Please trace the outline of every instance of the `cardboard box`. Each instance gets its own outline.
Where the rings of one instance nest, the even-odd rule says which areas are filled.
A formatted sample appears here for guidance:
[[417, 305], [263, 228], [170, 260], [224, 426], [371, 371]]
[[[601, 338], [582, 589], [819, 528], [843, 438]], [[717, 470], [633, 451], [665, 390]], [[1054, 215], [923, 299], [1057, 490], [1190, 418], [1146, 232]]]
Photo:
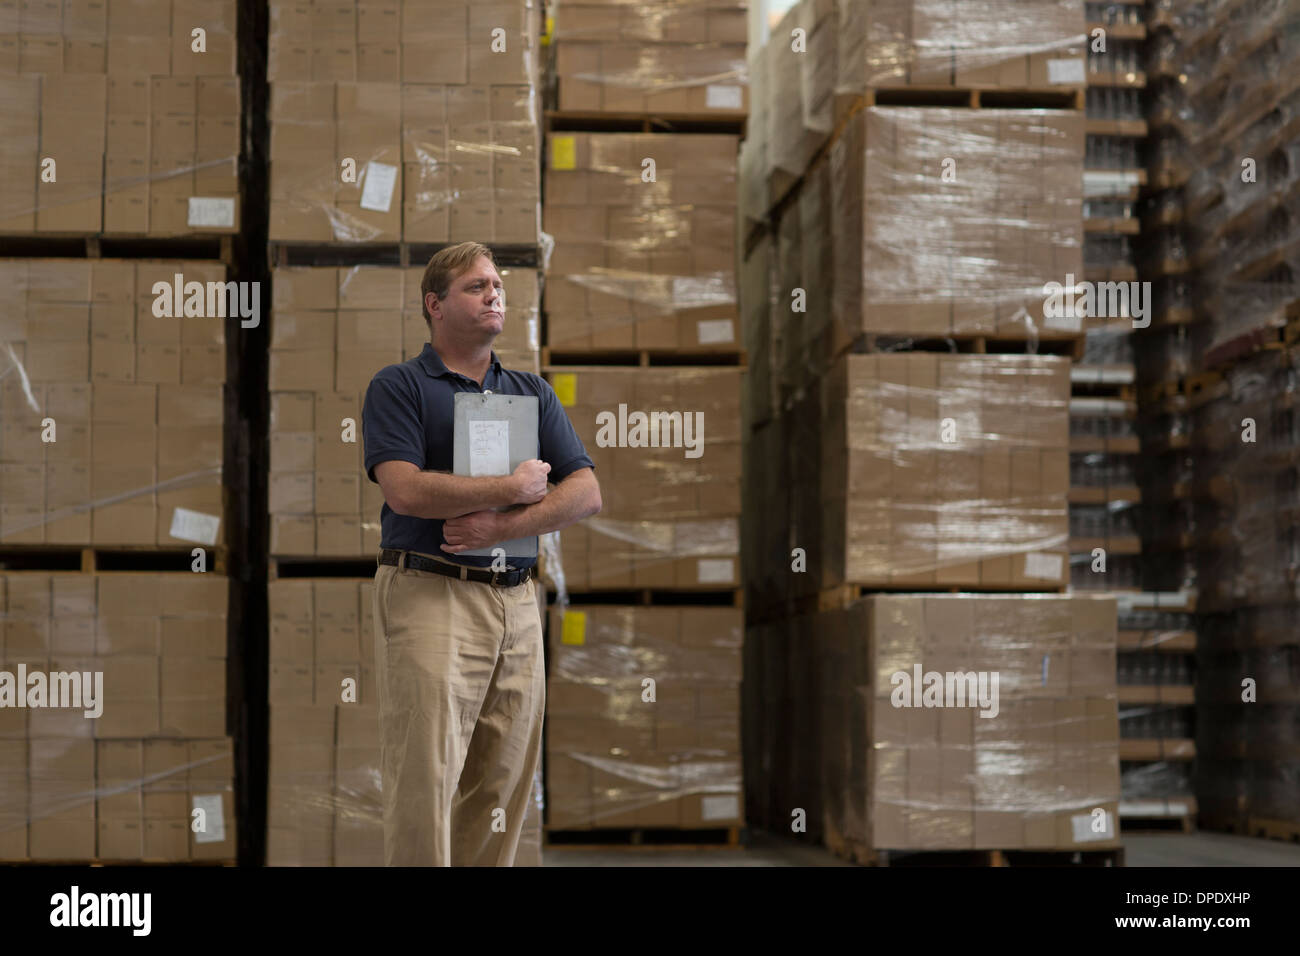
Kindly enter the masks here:
[[[1113, 598], [1103, 596], [894, 594], [863, 599], [844, 610], [804, 616], [793, 629], [810, 640], [821, 700], [844, 702], [839, 721], [823, 722], [824, 753], [848, 753], [850, 761], [825, 761], [827, 828], [863, 845], [885, 849], [1074, 849], [1084, 842], [1104, 850], [1118, 845], [1114, 838], [1078, 840], [1073, 818], [1118, 798], [1118, 734], [1111, 720], [1116, 690], [1113, 682], [1076, 692], [1067, 684], [1020, 679], [1017, 668], [1036, 669], [1039, 661], [1084, 636], [1105, 646], [1113, 637]], [[858, 751], [870, 756], [864, 763], [851, 761]], [[1013, 650], [1023, 655], [1026, 665], [1016, 665]], [[1077, 631], [1084, 620], [1097, 630]], [[992, 694], [992, 675], [1001, 677]]]

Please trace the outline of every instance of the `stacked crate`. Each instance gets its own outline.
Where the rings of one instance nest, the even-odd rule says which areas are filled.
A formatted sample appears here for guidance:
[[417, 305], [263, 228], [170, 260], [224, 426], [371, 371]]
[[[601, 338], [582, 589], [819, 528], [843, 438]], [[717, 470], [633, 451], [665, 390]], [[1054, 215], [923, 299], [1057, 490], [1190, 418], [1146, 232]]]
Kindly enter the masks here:
[[474, 240], [493, 245], [536, 246], [538, 223], [537, 7], [527, 0], [478, 4], [432, 0], [295, 0], [272, 3], [268, 79], [271, 85], [270, 240], [287, 242], [362, 243], [393, 241], [440, 243]]
[[736, 133], [747, 108], [744, 62], [745, 5], [694, 2], [652, 11], [638, 4], [566, 3], [554, 7], [550, 42], [557, 109], [548, 112], [542, 229], [554, 240], [544, 288], [544, 370], [594, 463], [604, 502], [601, 514], [562, 531], [546, 555], [545, 573], [558, 594], [550, 616], [546, 770], [549, 842], [633, 839], [736, 842], [742, 823], [739, 694], [742, 617], [739, 601], [742, 358], [735, 275]]
[[[505, 287], [507, 324], [493, 347], [504, 366], [538, 372], [539, 191], [538, 7], [526, 0], [481, 4], [411, 0], [297, 0], [271, 4], [268, 76], [270, 83], [270, 228], [273, 298], [270, 341], [270, 646], [270, 763], [267, 861], [274, 865], [373, 865], [383, 863], [378, 724], [373, 684], [372, 582], [379, 543], [382, 493], [363, 473], [362, 404], [369, 381], [381, 368], [419, 356], [430, 335], [422, 313], [421, 277], [430, 255], [450, 243], [475, 240], [492, 247]], [[539, 861], [540, 806], [530, 807], [518, 863]]]
[[1158, 291], [1156, 318], [1168, 326], [1161, 337], [1140, 340], [1139, 369], [1144, 399], [1144, 442], [1165, 451], [1148, 483], [1164, 487], [1165, 512], [1179, 518], [1173, 534], [1164, 534], [1165, 562], [1196, 585], [1195, 750], [1194, 784], [1202, 823], [1213, 828], [1293, 840], [1300, 829], [1296, 813], [1298, 772], [1294, 757], [1295, 687], [1294, 574], [1294, 431], [1291, 401], [1297, 310], [1296, 182], [1297, 14], [1292, 3], [1264, 1], [1250, 4], [1194, 3], [1181, 8], [1153, 5], [1150, 179], [1154, 190], [1146, 205], [1152, 231], [1138, 266]]
[[[0, 344], [5, 369], [0, 398], [0, 560], [8, 582], [1, 652], [5, 670], [104, 672], [103, 714], [93, 720], [62, 710], [11, 711], [3, 774], [18, 782], [5, 806], [7, 859], [187, 859], [234, 857], [231, 745], [226, 733], [227, 495], [222, 485], [226, 324], [205, 307], [174, 310], [177, 276], [205, 303], [209, 283], [224, 296], [225, 267], [217, 262], [98, 259], [5, 259]], [[220, 793], [211, 834], [186, 835], [190, 790]], [[95, 572], [111, 566], [178, 570], [173, 573]], [[193, 767], [187, 755], [195, 747], [210, 755]], [[158, 780], [138, 771], [148, 760]], [[69, 566], [84, 573], [50, 575]]]
[[[243, 296], [227, 285], [231, 235], [239, 228], [240, 95], [236, 66], [236, 3], [183, 0], [53, 0], [0, 5], [0, 122], [6, 145], [0, 200], [0, 251], [33, 258], [0, 258], [0, 565], [6, 583], [0, 658], [6, 670], [103, 672], [103, 715], [91, 719], [69, 710], [6, 711], [0, 839], [5, 859], [121, 860], [235, 858], [232, 746], [226, 734], [227, 519], [235, 505], [223, 486], [225, 339]], [[190, 810], [202, 808], [212, 827], [191, 832]], [[191, 240], [181, 258], [170, 247], [176, 238]]]
[[8, 64], [0, 84], [0, 123], [6, 138], [6, 174], [0, 187], [0, 235], [40, 234], [172, 237], [233, 233], [240, 227], [238, 176], [240, 108], [236, 61], [236, 3], [232, 0], [134, 0], [46, 2], [6, 3], [0, 14], [0, 42]]
[[[0, 859], [49, 861], [142, 860], [174, 862], [235, 859], [233, 743], [226, 733], [227, 578], [216, 574], [115, 572], [99, 574], [16, 571], [0, 574], [0, 667], [28, 708], [9, 700], [0, 716]], [[78, 676], [86, 707], [32, 706], [30, 676], [47, 673], [52, 694], [58, 674]]]
[[747, 4], [741, 0], [686, 0], [666, 6], [636, 0], [559, 0], [548, 5], [548, 88], [558, 111], [570, 115], [649, 117], [693, 120], [708, 116], [741, 121], [749, 110], [746, 80]]
[[[1115, 850], [1118, 788], [1114, 599], [1024, 594], [1067, 586], [1070, 358], [1082, 352], [1081, 322], [1046, 308], [1046, 283], [1083, 275], [1083, 11], [1081, 3], [1018, 4], [955, 26], [949, 5], [924, 2], [841, 6], [806, 0], [790, 11], [755, 58], [755, 112], [742, 153], [742, 305], [751, 360], [746, 399], [746, 539], [756, 543], [746, 563], [748, 632], [745, 683], [753, 809], [772, 827], [811, 833], [845, 855], [867, 862], [899, 850]], [[960, 708], [935, 714], [890, 700], [891, 677], [917, 671], [1001, 673], [1006, 711], [985, 718]], [[809, 43], [802, 54], [788, 40], [801, 28]], [[1014, 769], [996, 754], [1024, 754]], [[938, 590], [1005, 592], [933, 596]]]

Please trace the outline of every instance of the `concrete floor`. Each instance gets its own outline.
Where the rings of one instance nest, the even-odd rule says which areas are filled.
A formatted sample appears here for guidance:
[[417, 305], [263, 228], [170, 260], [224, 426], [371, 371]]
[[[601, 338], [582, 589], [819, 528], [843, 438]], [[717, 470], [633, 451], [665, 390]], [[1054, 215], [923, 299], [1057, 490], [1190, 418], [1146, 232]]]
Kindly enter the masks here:
[[[599, 866], [643, 867], [822, 866], [850, 866], [823, 848], [813, 847], [790, 838], [753, 832], [750, 847], [740, 850], [707, 850], [693, 851], [558, 849], [544, 851], [544, 866], [594, 867]], [[1217, 866], [1300, 866], [1300, 844], [1206, 832], [1192, 834], [1162, 833], [1123, 836], [1127, 865], [1131, 867], [1160, 866], [1212, 867]]]

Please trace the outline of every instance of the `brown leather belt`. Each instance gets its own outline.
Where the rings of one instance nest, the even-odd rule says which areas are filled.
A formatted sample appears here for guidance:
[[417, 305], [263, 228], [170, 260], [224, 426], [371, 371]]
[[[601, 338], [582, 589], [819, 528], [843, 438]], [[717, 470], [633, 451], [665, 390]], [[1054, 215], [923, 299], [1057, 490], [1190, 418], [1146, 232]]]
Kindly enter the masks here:
[[499, 572], [483, 569], [472, 568], [447, 562], [427, 558], [413, 552], [394, 549], [381, 549], [378, 560], [379, 565], [388, 565], [435, 573], [460, 579], [489, 584], [498, 587], [513, 587], [528, 581], [532, 576], [533, 568]]

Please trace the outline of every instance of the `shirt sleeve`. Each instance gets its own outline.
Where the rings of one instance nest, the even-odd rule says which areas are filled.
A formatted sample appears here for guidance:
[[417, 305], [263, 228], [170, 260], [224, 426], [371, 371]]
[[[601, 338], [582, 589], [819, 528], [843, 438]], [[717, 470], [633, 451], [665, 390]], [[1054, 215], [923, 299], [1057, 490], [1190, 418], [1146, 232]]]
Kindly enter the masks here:
[[363, 405], [362, 418], [365, 469], [370, 480], [375, 483], [374, 469], [380, 463], [393, 460], [409, 461], [424, 469], [427, 458], [426, 441], [418, 395], [397, 375], [387, 374], [387, 369], [376, 374], [368, 387]]
[[552, 466], [548, 477], [551, 482], [558, 483], [571, 474], [584, 468], [594, 468], [594, 463], [588, 455], [569, 418], [550, 385], [543, 379], [538, 379], [541, 383], [539, 423], [541, 460]]

